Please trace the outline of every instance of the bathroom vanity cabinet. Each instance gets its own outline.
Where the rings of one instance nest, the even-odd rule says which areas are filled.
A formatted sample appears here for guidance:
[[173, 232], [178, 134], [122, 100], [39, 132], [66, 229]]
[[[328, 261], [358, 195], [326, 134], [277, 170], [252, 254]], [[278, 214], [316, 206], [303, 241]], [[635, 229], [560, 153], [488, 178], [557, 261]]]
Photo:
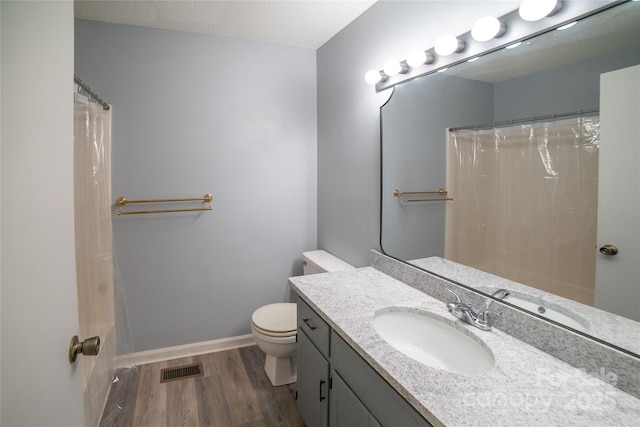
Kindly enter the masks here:
[[297, 323], [298, 327], [297, 407], [303, 419], [308, 427], [380, 427], [387, 426], [426, 427], [431, 425], [403, 398], [322, 319], [308, 304], [298, 297]]
[[[443, 302], [372, 267], [364, 267], [359, 269], [289, 278], [289, 283], [298, 296], [298, 410], [309, 427], [364, 426], [454, 426], [464, 424], [471, 420], [478, 425], [637, 425], [640, 418], [640, 399], [580, 369], [576, 368], [497, 329], [488, 332], [460, 323], [455, 328], [481, 341], [494, 358], [494, 368], [472, 377], [473, 388], [460, 386], [471, 381], [469, 375], [432, 367], [404, 355], [388, 344], [376, 331], [373, 321], [377, 313], [391, 308], [419, 312], [446, 319], [450, 314]], [[424, 282], [424, 286], [440, 287], [447, 284], [434, 277]], [[397, 269], [394, 273], [415, 280], [414, 271]], [[599, 354], [596, 346], [583, 347], [590, 358]], [[384, 258], [385, 268], [392, 270], [398, 267], [393, 260]], [[600, 359], [607, 371], [624, 375], [624, 370], [609, 370], [610, 362]], [[517, 323], [537, 331], [542, 330], [534, 323]], [[558, 388], [557, 378], [563, 378], [562, 387]], [[632, 373], [637, 372], [635, 365], [628, 365]]]

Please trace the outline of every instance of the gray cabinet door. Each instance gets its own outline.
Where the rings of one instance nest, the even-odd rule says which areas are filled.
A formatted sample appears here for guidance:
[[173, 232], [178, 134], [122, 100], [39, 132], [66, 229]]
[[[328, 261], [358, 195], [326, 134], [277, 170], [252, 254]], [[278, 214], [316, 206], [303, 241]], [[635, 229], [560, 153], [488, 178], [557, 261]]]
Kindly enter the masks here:
[[328, 400], [329, 389], [328, 385], [329, 373], [329, 363], [302, 330], [298, 329], [297, 335], [298, 339], [297, 394], [297, 408], [305, 422], [307, 427], [328, 427]]
[[331, 351], [331, 364], [332, 370], [340, 375], [361, 401], [379, 421], [381, 425], [389, 427], [430, 427], [429, 423], [401, 396], [351, 347], [337, 334], [332, 334]]
[[332, 381], [330, 411], [330, 427], [378, 427], [380, 426], [367, 409], [336, 372], [332, 372]]

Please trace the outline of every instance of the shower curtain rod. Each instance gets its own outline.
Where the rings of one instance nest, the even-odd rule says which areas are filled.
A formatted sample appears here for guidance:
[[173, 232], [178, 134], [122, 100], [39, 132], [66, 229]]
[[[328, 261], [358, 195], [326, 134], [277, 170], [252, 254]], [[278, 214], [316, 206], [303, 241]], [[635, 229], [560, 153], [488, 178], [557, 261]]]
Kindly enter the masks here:
[[95, 92], [78, 77], [74, 75], [74, 82], [77, 84], [84, 90], [97, 102], [102, 106], [104, 110], [110, 110], [110, 105], [106, 102], [101, 99]]
[[587, 115], [599, 112], [599, 109], [589, 109], [585, 110], [581, 110], [572, 112], [553, 114], [541, 116], [536, 116], [528, 118], [511, 120], [467, 126], [449, 128], [449, 132], [468, 129], [469, 130], [475, 130], [483, 128], [494, 128], [514, 124], [532, 122], [543, 120], [562, 118], [566, 117]]

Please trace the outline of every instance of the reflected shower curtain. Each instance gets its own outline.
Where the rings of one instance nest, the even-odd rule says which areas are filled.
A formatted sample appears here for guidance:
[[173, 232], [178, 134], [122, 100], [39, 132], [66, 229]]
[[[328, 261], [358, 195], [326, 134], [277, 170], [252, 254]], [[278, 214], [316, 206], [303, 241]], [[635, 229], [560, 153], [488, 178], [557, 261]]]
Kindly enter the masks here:
[[582, 118], [484, 130], [457, 130], [448, 133], [447, 187], [454, 201], [447, 203], [446, 220], [445, 258], [562, 296], [592, 305], [594, 300], [597, 210], [599, 128], [599, 118]]

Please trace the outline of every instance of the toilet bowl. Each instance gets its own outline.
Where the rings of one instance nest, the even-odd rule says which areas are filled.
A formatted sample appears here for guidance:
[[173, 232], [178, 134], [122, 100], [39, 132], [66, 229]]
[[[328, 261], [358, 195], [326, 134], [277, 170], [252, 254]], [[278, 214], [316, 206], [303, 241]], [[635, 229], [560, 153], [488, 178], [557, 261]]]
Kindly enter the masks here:
[[273, 385], [282, 385], [296, 382], [296, 368], [293, 358], [296, 348], [296, 304], [288, 303], [276, 303], [261, 307], [254, 312], [252, 316], [251, 328], [253, 336], [258, 346], [266, 355], [265, 365], [264, 369]]
[[[259, 308], [252, 314], [251, 325], [252, 333], [257, 345], [266, 355], [264, 369], [272, 385], [279, 386], [296, 382], [296, 365], [295, 361], [297, 325], [297, 305], [293, 303], [274, 303]], [[323, 250], [303, 252], [304, 275], [356, 268]]]

